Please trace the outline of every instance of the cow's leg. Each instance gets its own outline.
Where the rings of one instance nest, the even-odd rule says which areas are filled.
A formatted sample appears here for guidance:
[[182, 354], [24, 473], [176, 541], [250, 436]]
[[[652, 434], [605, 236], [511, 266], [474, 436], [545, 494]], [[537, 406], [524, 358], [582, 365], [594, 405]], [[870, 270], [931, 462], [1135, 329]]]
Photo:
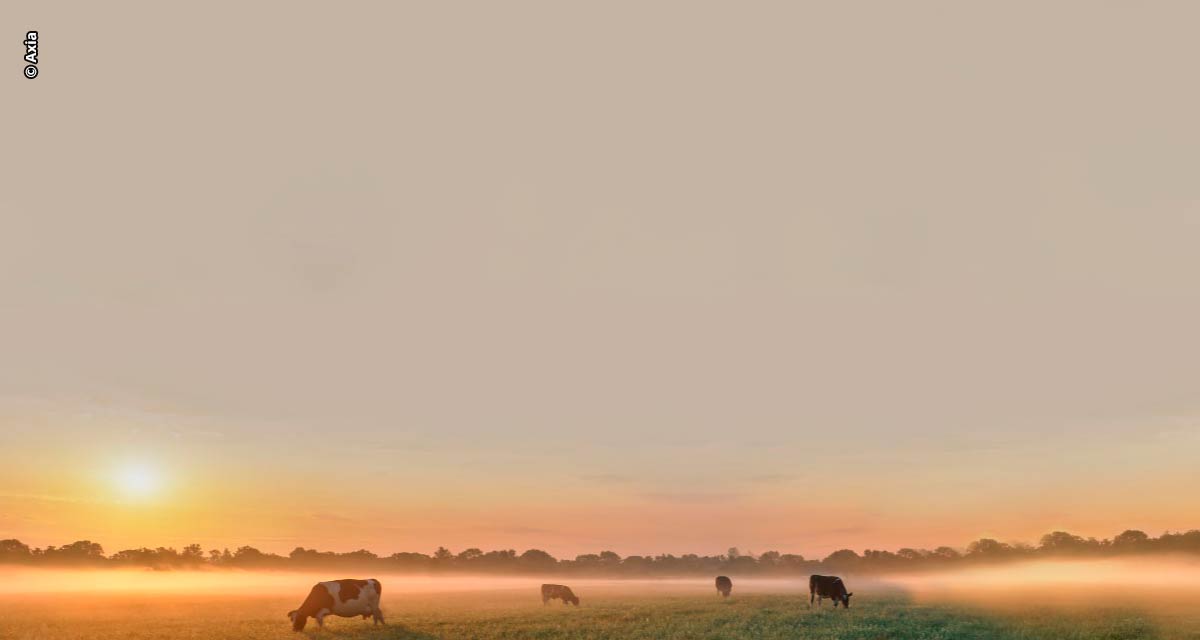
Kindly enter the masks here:
[[385, 624], [383, 615], [381, 610], [377, 606], [373, 611], [374, 625]]
[[323, 629], [323, 619], [326, 613], [318, 613], [315, 617], [317, 621], [319, 629]]
[[811, 608], [812, 605], [815, 599], [815, 593], [814, 591], [810, 591], [810, 602], [809, 607]]

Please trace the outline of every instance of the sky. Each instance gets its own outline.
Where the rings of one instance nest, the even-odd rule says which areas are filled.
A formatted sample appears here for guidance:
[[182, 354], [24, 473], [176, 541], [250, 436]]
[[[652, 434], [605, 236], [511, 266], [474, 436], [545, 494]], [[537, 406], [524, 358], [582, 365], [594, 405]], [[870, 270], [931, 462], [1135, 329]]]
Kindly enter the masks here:
[[[1200, 480], [1200, 287], [1200, 88], [1194, 81], [1200, 7], [1192, 3], [1015, 2], [993, 7], [947, 2], [611, 2], [593, 6], [523, 1], [443, 3], [216, 2], [179, 8], [152, 3], [6, 3], [0, 13], [11, 41], [0, 175], [0, 532], [38, 546], [92, 538], [108, 550], [155, 545], [432, 552], [436, 547], [541, 548], [563, 557], [608, 549], [627, 554], [781, 550], [816, 557], [836, 549], [959, 546], [980, 537], [1028, 541], [1056, 528], [1103, 538], [1133, 527], [1152, 533], [1200, 526], [1193, 489]], [[39, 30], [38, 78], [21, 78], [20, 29]]]

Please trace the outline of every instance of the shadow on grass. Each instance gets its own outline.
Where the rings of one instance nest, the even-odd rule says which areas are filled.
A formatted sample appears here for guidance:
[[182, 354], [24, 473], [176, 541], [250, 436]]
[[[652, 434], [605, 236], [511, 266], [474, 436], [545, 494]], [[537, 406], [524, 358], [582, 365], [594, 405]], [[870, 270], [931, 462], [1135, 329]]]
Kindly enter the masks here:
[[307, 637], [316, 640], [324, 638], [349, 638], [366, 640], [370, 639], [383, 640], [444, 640], [439, 636], [413, 629], [402, 623], [389, 623], [383, 626], [371, 626], [367, 627], [349, 626], [339, 627], [328, 626], [324, 630], [308, 629], [299, 634], [295, 634], [297, 638]]

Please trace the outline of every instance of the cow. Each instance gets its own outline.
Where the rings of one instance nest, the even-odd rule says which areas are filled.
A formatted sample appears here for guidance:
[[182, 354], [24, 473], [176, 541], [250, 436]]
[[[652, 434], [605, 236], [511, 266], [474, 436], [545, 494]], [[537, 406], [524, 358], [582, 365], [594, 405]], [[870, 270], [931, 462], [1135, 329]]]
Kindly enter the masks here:
[[288, 613], [288, 617], [292, 622], [294, 631], [303, 631], [309, 617], [316, 618], [319, 628], [323, 628], [323, 618], [330, 614], [345, 617], [353, 617], [361, 615], [364, 620], [373, 616], [375, 625], [385, 624], [384, 618], [379, 606], [382, 589], [379, 581], [375, 579], [344, 579], [320, 582], [313, 586], [309, 594], [299, 608]]
[[810, 576], [810, 606], [815, 598], [820, 607], [824, 597], [828, 597], [834, 599], [834, 608], [840, 601], [847, 610], [849, 606], [849, 599], [854, 593], [848, 593], [841, 578], [834, 576], [823, 576], [814, 574]]
[[564, 604], [570, 604], [579, 605], [580, 600], [572, 591], [569, 587], [563, 585], [551, 584], [543, 584], [541, 587], [541, 594], [544, 606], [552, 599], [560, 599]]
[[729, 597], [732, 589], [732, 580], [726, 576], [717, 576], [715, 582], [716, 590], [724, 597]]

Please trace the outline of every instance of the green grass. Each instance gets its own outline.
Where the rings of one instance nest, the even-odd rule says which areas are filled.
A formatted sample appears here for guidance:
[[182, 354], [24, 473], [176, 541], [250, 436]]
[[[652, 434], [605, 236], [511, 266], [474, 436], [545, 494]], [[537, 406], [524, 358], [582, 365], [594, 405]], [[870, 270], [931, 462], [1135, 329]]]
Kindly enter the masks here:
[[1013, 639], [1018, 640], [1081, 640], [1200, 639], [1200, 614], [1191, 609], [1169, 615], [1103, 606], [1064, 608], [1040, 606], [996, 612], [964, 605], [916, 604], [898, 594], [857, 597], [852, 609], [810, 608], [799, 594], [746, 593], [724, 601], [715, 595], [652, 592], [624, 595], [616, 587], [584, 597], [583, 607], [542, 606], [535, 592], [505, 590], [434, 595], [429, 593], [405, 595], [395, 588], [385, 592], [386, 628], [376, 628], [363, 619], [329, 618], [324, 631], [317, 631], [315, 622], [302, 634], [293, 634], [284, 615], [299, 598], [72, 596], [6, 597], [0, 608], [0, 639], [129, 639], [190, 638], [205, 639], [329, 638], [431, 640], [451, 639], [508, 640], [700, 639], [925, 640]]

